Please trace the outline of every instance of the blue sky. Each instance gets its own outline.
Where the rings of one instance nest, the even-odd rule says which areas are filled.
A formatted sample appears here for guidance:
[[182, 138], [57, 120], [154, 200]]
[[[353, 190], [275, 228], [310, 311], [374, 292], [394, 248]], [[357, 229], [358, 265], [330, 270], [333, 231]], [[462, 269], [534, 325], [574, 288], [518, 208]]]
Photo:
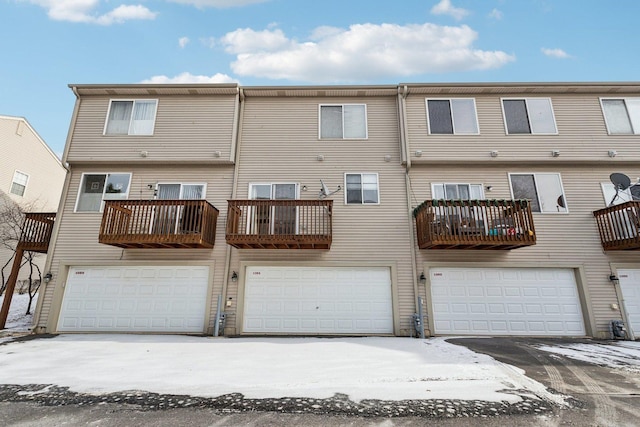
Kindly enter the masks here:
[[0, 64], [0, 115], [24, 116], [57, 154], [63, 151], [75, 98], [67, 84], [154, 83], [200, 82], [221, 83], [238, 82], [243, 85], [359, 84], [393, 84], [409, 82], [637, 81], [640, 67], [640, 33], [637, 26], [640, 2], [635, 0], [237, 0], [0, 0], [0, 34], [2, 57]]

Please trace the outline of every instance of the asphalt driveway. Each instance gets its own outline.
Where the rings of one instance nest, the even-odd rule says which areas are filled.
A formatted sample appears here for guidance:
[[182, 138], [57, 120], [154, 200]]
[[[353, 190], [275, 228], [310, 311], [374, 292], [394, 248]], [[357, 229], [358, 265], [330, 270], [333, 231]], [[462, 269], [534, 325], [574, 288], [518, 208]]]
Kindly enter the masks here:
[[446, 340], [450, 343], [464, 346], [476, 352], [492, 356], [497, 360], [517, 367], [524, 370], [527, 376], [560, 393], [572, 396], [575, 400], [574, 409], [555, 409], [556, 419], [552, 425], [617, 426], [640, 426], [640, 375], [637, 370], [629, 371], [598, 365], [598, 360], [582, 361], [541, 350], [542, 347], [560, 347], [575, 344], [597, 345], [601, 346], [614, 345], [616, 342], [585, 339], [555, 339], [503, 337], [504, 338], [458, 338]]

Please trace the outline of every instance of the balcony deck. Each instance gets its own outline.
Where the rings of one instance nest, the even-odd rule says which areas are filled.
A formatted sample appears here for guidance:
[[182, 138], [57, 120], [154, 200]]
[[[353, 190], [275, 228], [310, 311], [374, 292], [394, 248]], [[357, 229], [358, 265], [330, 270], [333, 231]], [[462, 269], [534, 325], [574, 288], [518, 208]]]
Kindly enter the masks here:
[[226, 230], [226, 240], [229, 245], [242, 249], [330, 249], [332, 240], [332, 200], [229, 200]]
[[419, 249], [467, 249], [508, 250], [520, 248], [536, 244], [536, 236], [530, 203], [525, 200], [427, 200], [416, 208], [413, 213], [415, 218], [418, 243]]
[[640, 250], [640, 201], [629, 201], [624, 203], [598, 210], [593, 212], [597, 225], [603, 249], [606, 251], [613, 250]]
[[216, 226], [218, 215], [218, 210], [205, 200], [108, 200], [105, 204], [98, 240], [101, 243], [123, 248], [213, 248], [215, 242]]
[[17, 247], [25, 251], [29, 251], [43, 253], [47, 253], [55, 220], [56, 213], [26, 213], [24, 224]]

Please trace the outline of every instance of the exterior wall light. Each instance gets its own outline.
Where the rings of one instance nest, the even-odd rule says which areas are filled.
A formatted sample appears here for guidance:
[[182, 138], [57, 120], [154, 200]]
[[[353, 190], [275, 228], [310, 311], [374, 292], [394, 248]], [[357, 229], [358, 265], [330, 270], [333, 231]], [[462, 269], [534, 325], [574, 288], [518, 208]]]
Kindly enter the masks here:
[[496, 158], [494, 157], [498, 157], [499, 153], [497, 150], [493, 150], [490, 152], [490, 156]]
[[609, 150], [608, 152], [608, 156], [612, 158], [617, 156], [617, 151], [615, 150]]
[[47, 272], [44, 276], [43, 279], [45, 283], [49, 283], [53, 277], [51, 272]]
[[237, 282], [238, 278], [238, 276], [237, 272], [233, 271], [231, 278], [232, 282]]
[[619, 284], [619, 279], [615, 274], [611, 274], [609, 277], [609, 279], [612, 283], [614, 286]]
[[424, 273], [425, 272], [421, 272], [420, 277], [419, 275], [419, 280], [421, 284], [426, 284], [426, 277]]

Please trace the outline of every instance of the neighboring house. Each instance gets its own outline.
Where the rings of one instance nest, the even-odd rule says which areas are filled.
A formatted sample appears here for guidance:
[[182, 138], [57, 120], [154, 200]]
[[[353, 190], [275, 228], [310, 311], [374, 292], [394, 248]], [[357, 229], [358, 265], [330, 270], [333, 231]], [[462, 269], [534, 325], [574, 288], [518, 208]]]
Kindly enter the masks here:
[[[0, 196], [0, 204], [15, 204], [30, 212], [57, 212], [65, 177], [66, 171], [60, 160], [51, 150], [26, 120], [20, 117], [0, 116]], [[0, 267], [5, 265], [13, 256], [13, 249], [0, 247]], [[37, 255], [36, 262], [44, 275], [45, 256]], [[28, 268], [22, 268], [17, 279], [23, 280], [28, 278], [29, 274]], [[11, 271], [11, 262], [5, 269], [5, 281]]]
[[416, 335], [414, 316], [422, 302], [426, 335], [510, 335], [610, 337], [610, 321], [622, 319], [640, 336], [640, 263], [635, 249], [640, 249], [638, 230], [639, 204], [632, 200], [633, 187], [616, 192], [609, 179], [612, 172], [639, 177], [640, 84], [539, 83], [497, 84], [411, 84], [373, 86], [242, 87], [231, 85], [72, 85], [78, 99], [63, 159], [71, 171], [54, 230], [54, 246], [47, 263], [53, 277], [38, 302], [35, 332], [88, 332], [223, 333], [227, 335]]

